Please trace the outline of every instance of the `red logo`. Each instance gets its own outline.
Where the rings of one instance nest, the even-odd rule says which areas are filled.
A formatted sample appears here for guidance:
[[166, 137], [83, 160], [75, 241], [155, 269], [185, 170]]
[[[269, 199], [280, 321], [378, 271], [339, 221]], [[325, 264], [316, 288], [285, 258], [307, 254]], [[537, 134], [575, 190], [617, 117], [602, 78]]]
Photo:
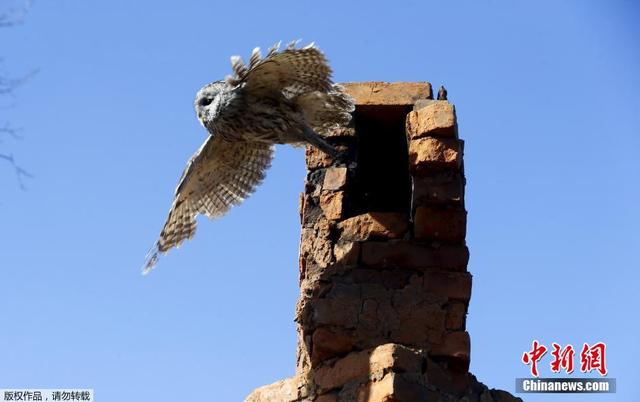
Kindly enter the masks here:
[[538, 377], [538, 373], [537, 364], [544, 355], [548, 349], [544, 346], [539, 344], [537, 340], [532, 341], [532, 350], [523, 354], [522, 359], [523, 364], [531, 364], [531, 372], [534, 377]]
[[554, 359], [551, 363], [551, 372], [558, 373], [562, 369], [564, 369], [568, 375], [574, 371], [574, 365], [573, 361], [574, 357], [574, 350], [572, 345], [567, 345], [563, 350], [560, 345], [554, 342], [552, 344], [553, 350], [551, 353]]
[[606, 346], [603, 342], [599, 342], [590, 347], [587, 343], [584, 343], [581, 353], [581, 372], [588, 373], [595, 369], [604, 377], [607, 373], [605, 355]]
[[[584, 373], [588, 373], [595, 370], [602, 376], [606, 376], [608, 372], [606, 366], [606, 344], [603, 342], [599, 342], [590, 346], [584, 342], [580, 355], [580, 371]], [[563, 348], [560, 344], [553, 342], [552, 344], [550, 368], [551, 372], [558, 373], [564, 370], [567, 374], [571, 374], [574, 370], [574, 359], [575, 351], [572, 345], [568, 344]], [[534, 340], [530, 351], [524, 352], [521, 359], [523, 363], [530, 366], [531, 375], [534, 377], [539, 377], [538, 364], [546, 353], [548, 349], [536, 340]]]

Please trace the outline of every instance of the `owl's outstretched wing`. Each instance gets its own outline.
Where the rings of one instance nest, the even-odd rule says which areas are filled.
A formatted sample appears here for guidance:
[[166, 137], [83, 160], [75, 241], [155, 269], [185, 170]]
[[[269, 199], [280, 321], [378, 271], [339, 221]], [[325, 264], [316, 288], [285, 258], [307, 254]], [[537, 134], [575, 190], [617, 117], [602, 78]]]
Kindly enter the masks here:
[[240, 140], [228, 141], [219, 136], [209, 136], [205, 142], [189, 161], [176, 189], [173, 203], [166, 222], [154, 247], [150, 251], [142, 273], [148, 273], [155, 265], [160, 255], [179, 245], [186, 239], [192, 238], [196, 230], [196, 216], [201, 213], [210, 218], [216, 218], [225, 214], [232, 206], [240, 203], [251, 194], [264, 178], [266, 169], [270, 166], [273, 154], [273, 147], [263, 142]]
[[235, 86], [244, 83], [247, 90], [257, 94], [266, 94], [272, 92], [282, 92], [287, 98], [315, 91], [326, 92], [330, 91], [332, 87], [331, 74], [331, 69], [324, 54], [312, 44], [302, 48], [295, 48], [296, 42], [291, 42], [283, 51], [279, 51], [279, 43], [270, 48], [266, 57], [262, 58], [258, 47], [254, 49], [248, 65], [245, 65], [241, 58], [237, 56], [231, 58], [234, 75], [227, 77], [227, 82]]

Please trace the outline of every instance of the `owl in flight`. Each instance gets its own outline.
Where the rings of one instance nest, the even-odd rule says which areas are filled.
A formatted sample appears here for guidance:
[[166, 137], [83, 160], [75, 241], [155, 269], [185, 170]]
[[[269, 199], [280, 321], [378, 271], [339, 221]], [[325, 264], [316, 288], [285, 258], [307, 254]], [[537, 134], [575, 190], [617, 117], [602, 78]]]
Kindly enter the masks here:
[[176, 189], [172, 206], [158, 240], [148, 254], [143, 273], [148, 273], [157, 262], [159, 256], [195, 235], [197, 214], [202, 214], [212, 219], [224, 215], [232, 205], [236, 205], [252, 193], [264, 177], [273, 157], [274, 144], [311, 145], [332, 156], [336, 156], [336, 150], [323, 139], [323, 135], [334, 128], [348, 124], [354, 109], [353, 99], [331, 81], [331, 70], [323, 53], [312, 44], [298, 49], [294, 41], [280, 52], [278, 43], [270, 49], [263, 59], [258, 48], [254, 49], [247, 66], [237, 55], [231, 58], [233, 75], [206, 85], [197, 92], [194, 105], [198, 119], [208, 132], [208, 137], [188, 162]]

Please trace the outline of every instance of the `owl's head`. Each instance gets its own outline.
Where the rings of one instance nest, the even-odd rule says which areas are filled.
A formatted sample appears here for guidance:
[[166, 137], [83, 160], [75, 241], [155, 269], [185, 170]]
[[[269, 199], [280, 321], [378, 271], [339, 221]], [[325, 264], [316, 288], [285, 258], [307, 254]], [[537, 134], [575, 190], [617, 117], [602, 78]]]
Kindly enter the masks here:
[[213, 120], [218, 113], [221, 105], [221, 97], [226, 85], [225, 81], [216, 81], [206, 85], [199, 90], [195, 98], [194, 106], [198, 119], [202, 125], [206, 128], [206, 122]]

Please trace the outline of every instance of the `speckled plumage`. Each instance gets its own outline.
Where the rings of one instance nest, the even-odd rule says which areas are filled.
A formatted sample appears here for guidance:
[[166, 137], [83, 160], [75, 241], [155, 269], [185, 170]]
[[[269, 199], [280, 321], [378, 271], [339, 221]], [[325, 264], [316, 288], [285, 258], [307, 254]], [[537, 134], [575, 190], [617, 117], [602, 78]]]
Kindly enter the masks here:
[[262, 180], [273, 156], [273, 144], [313, 145], [334, 156], [336, 151], [321, 137], [331, 129], [348, 124], [354, 109], [353, 100], [331, 81], [331, 70], [323, 53], [313, 45], [298, 49], [293, 42], [279, 52], [279, 44], [269, 49], [268, 54], [263, 59], [258, 48], [253, 51], [247, 65], [237, 55], [231, 58], [233, 75], [205, 86], [197, 93], [194, 105], [199, 120], [209, 133], [208, 138], [188, 163], [175, 192], [173, 204], [159, 238], [148, 256], [143, 272], [148, 273], [157, 262], [159, 256], [195, 235], [197, 214], [203, 214], [210, 218], [220, 217], [252, 193]]

